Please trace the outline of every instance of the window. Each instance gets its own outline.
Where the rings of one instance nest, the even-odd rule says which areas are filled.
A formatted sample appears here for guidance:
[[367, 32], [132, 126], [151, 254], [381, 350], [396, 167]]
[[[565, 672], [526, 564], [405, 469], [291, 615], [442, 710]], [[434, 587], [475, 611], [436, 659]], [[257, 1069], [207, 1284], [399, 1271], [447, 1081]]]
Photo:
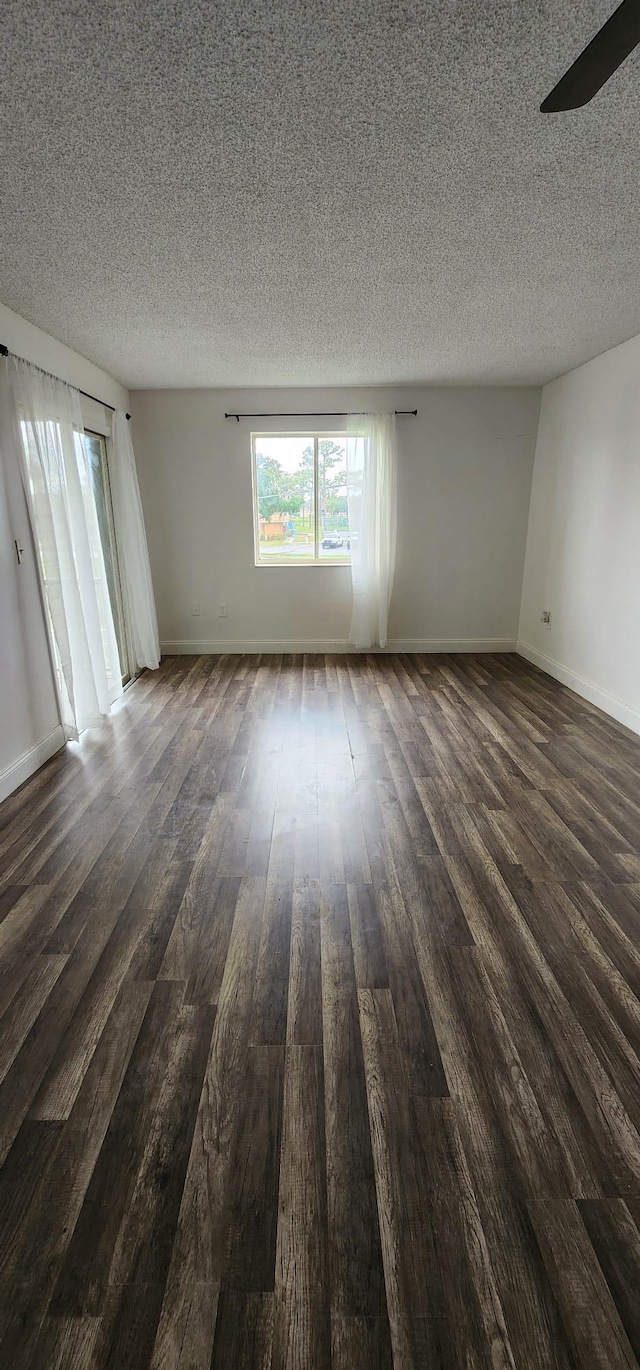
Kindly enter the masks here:
[[90, 477], [96, 508], [99, 532], [105, 568], [111, 610], [118, 648], [123, 684], [127, 683], [131, 677], [126, 637], [122, 595], [118, 563], [105, 438], [100, 434], [85, 429], [84, 442]]
[[347, 564], [351, 561], [346, 480], [346, 440], [344, 434], [321, 433], [252, 434], [255, 551], [256, 565]]

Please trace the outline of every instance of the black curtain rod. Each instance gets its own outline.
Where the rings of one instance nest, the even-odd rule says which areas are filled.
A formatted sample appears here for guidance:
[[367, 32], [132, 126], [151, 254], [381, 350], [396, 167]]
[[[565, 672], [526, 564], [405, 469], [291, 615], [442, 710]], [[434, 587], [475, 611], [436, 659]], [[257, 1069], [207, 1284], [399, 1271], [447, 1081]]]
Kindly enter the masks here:
[[[306, 418], [313, 417], [339, 417], [366, 416], [369, 411], [298, 411], [287, 413], [225, 413], [225, 419], [235, 418], [238, 422], [242, 419], [247, 418], [253, 419], [257, 418], [302, 417]], [[417, 416], [417, 409], [403, 411], [394, 410], [394, 415], [404, 415]]]
[[[75, 386], [70, 387], [77, 389], [80, 394], [94, 401], [115, 412], [115, 407], [107, 402]], [[44, 374], [56, 380], [62, 380], [60, 378], [24, 358], [12, 353], [18, 360], [24, 361], [33, 366]], [[10, 355], [8, 347], [4, 344], [0, 344], [0, 356], [8, 357]], [[127, 412], [126, 417], [128, 421], [131, 417], [131, 415]], [[61, 383], [70, 384], [67, 381]]]

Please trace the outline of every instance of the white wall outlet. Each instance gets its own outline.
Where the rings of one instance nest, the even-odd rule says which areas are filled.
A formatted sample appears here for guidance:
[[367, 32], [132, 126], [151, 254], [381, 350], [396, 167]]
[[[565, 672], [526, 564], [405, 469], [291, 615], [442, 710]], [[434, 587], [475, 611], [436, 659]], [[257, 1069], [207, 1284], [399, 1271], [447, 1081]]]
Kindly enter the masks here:
[[222, 602], [219, 607], [219, 616], [224, 618], [228, 617], [228, 605]]
[[200, 606], [198, 602], [193, 602], [191, 612], [193, 616], [200, 616]]
[[541, 612], [541, 622], [550, 630], [552, 614], [550, 610], [546, 609]]

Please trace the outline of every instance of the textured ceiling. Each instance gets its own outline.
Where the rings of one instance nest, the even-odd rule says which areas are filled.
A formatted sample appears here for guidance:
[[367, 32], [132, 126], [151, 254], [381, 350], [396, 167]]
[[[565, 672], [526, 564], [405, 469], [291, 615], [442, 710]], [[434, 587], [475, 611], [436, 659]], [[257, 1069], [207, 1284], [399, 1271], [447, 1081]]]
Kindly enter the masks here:
[[215, 5], [209, 0], [6, 0], [3, 8], [0, 167], [2, 172], [0, 299], [131, 386], [191, 385], [370, 384], [396, 381], [541, 382], [640, 331], [640, 48], [585, 109], [554, 116], [538, 114], [539, 102], [615, 7], [615, 0], [277, 0]]

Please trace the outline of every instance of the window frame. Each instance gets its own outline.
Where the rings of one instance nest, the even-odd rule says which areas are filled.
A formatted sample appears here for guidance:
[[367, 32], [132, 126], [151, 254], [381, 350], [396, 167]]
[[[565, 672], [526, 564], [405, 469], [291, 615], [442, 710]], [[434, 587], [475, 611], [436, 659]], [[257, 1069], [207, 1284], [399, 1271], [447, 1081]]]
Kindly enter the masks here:
[[[346, 434], [334, 427], [330, 429], [270, 430], [253, 430], [250, 435], [250, 453], [252, 488], [254, 563], [257, 568], [316, 567], [341, 567], [351, 569], [351, 550], [344, 556], [319, 556], [321, 534], [318, 510], [319, 442], [323, 438], [344, 437], [346, 446]], [[287, 438], [290, 437], [307, 438], [313, 441], [314, 449], [314, 485], [313, 489], [314, 525], [314, 555], [305, 557], [283, 556], [281, 560], [274, 558], [262, 558], [260, 552], [260, 523], [257, 482], [256, 440], [263, 438]]]

